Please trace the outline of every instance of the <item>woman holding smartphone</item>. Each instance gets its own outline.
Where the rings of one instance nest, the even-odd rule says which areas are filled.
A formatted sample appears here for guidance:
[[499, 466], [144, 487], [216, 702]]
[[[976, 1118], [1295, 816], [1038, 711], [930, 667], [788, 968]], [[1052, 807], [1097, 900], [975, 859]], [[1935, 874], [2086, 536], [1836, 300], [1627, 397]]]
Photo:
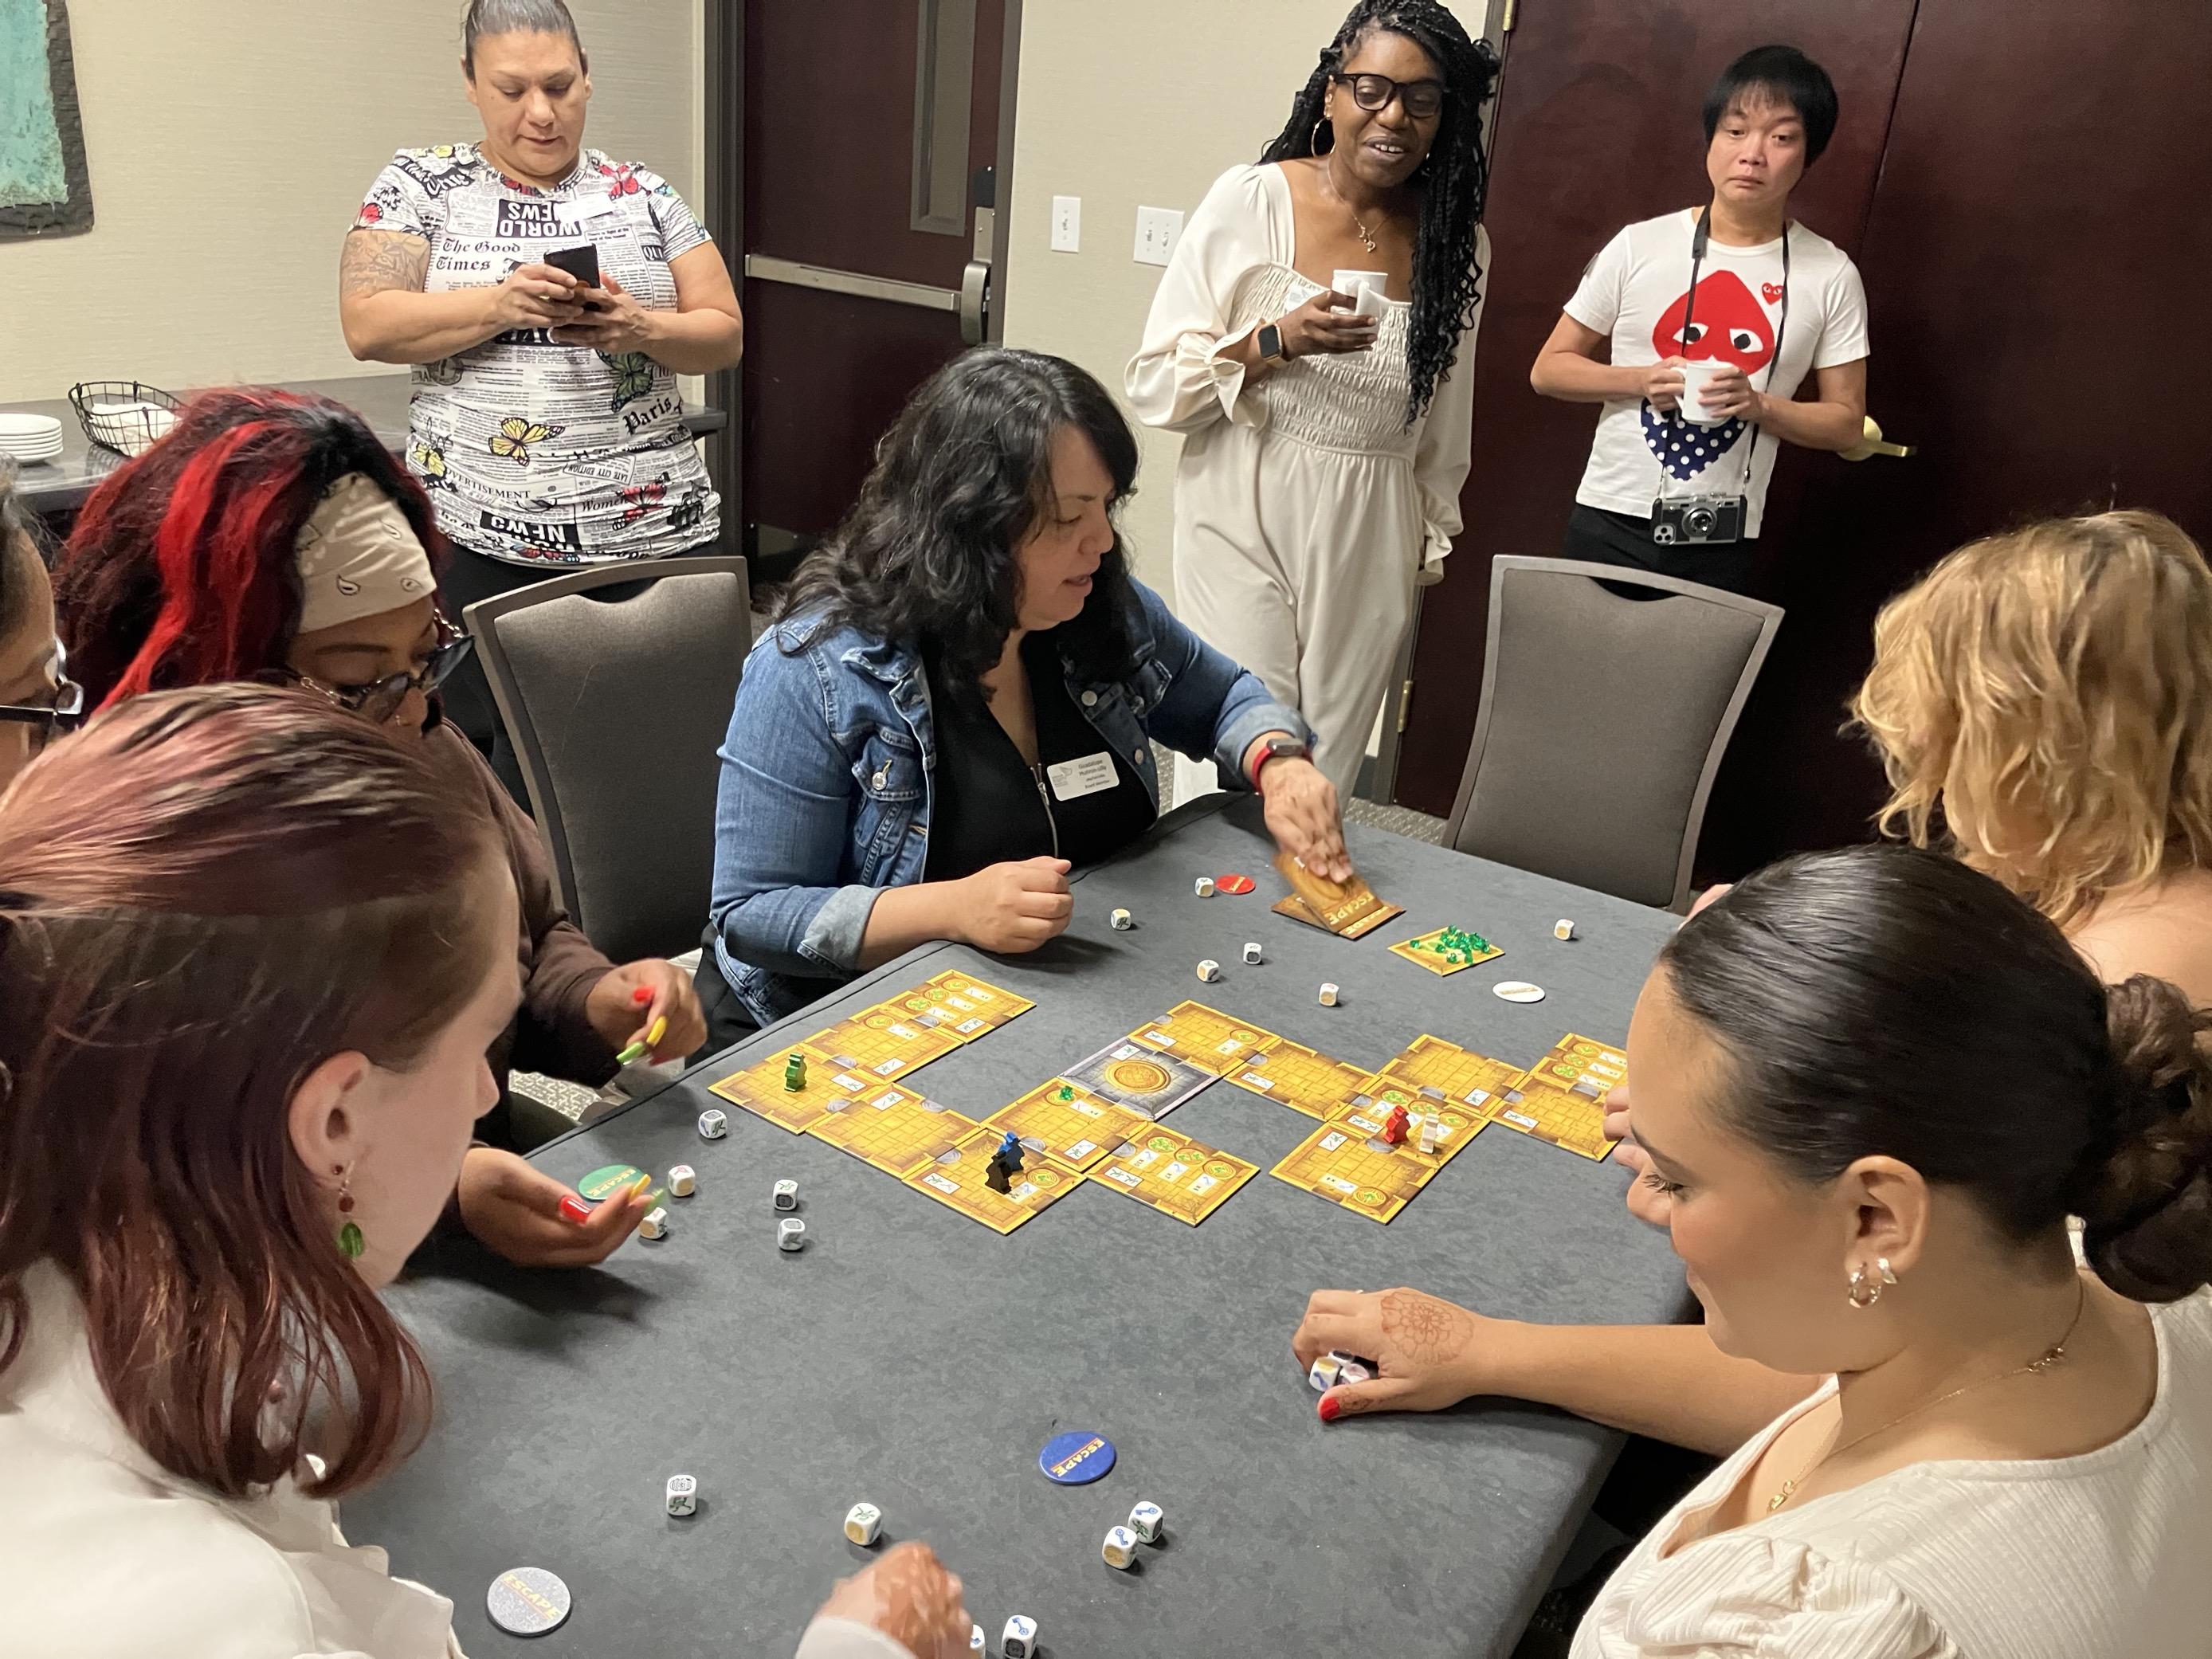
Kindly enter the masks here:
[[[591, 85], [587, 58], [564, 0], [471, 0], [464, 21], [465, 89], [483, 121], [481, 141], [399, 151], [376, 179], [344, 242], [339, 308], [348, 345], [356, 358], [413, 366], [409, 465], [436, 503], [439, 526], [457, 552], [441, 584], [448, 611], [586, 564], [672, 556], [719, 538], [719, 500], [684, 424], [676, 376], [726, 369], [742, 355], [742, 320], [728, 269], [684, 201], [654, 173], [581, 144]], [[478, 666], [469, 663], [446, 687], [448, 712], [520, 796], [521, 783]]]

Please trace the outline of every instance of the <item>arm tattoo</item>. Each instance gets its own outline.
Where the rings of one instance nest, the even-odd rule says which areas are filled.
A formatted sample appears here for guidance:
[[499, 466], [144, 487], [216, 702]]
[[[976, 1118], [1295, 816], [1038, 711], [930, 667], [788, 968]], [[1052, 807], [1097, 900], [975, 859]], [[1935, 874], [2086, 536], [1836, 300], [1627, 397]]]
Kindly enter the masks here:
[[1382, 1324], [1385, 1334], [1415, 1363], [1448, 1363], [1458, 1358], [1474, 1332], [1474, 1321], [1463, 1310], [1410, 1289], [1387, 1292], [1382, 1301]]
[[429, 261], [429, 245], [426, 239], [406, 232], [356, 229], [348, 234], [343, 245], [340, 276], [342, 295], [363, 296], [390, 290], [423, 290]]

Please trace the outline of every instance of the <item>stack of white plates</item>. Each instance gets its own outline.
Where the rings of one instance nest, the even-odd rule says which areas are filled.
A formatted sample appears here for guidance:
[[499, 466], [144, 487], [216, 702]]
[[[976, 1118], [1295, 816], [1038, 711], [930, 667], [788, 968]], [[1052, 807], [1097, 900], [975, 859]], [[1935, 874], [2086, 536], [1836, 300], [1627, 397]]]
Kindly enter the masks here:
[[0, 412], [0, 453], [26, 465], [53, 460], [61, 455], [63, 446], [62, 422], [49, 416], [24, 413]]

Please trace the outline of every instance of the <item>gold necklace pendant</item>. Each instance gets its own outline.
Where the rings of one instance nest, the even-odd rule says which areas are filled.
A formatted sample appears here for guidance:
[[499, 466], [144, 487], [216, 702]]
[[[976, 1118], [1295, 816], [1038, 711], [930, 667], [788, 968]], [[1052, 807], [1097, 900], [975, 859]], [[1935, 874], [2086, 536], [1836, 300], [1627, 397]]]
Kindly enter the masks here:
[[1372, 257], [1377, 252], [1377, 244], [1367, 231], [1363, 220], [1355, 213], [1353, 216], [1358, 235], [1367, 253]]
[[1767, 1512], [1771, 1514], [1779, 1510], [1794, 1495], [1797, 1484], [1796, 1479], [1785, 1480], [1781, 1488], [1771, 1499], [1767, 1507]]

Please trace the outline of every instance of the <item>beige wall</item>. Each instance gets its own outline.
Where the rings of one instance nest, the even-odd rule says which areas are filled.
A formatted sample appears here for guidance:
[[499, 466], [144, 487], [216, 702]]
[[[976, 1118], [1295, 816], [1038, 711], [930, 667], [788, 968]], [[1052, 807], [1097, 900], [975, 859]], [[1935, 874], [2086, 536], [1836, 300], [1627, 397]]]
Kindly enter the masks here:
[[[69, 10], [96, 222], [87, 234], [0, 246], [0, 402], [61, 397], [79, 379], [132, 376], [173, 388], [236, 380], [302, 379], [387, 370], [351, 360], [335, 320], [335, 274], [339, 243], [362, 194], [394, 149], [475, 137], [482, 131], [463, 94], [458, 60], [461, 0], [74, 0]], [[697, 207], [701, 184], [700, 0], [570, 0], [592, 61], [593, 99], [586, 143], [659, 171]]]
[[[1065, 356], [1091, 370], [1120, 396], [1124, 366], [1137, 347], [1161, 269], [1133, 261], [1135, 213], [1139, 204], [1191, 211], [1216, 177], [1234, 162], [1252, 161], [1280, 129], [1292, 100], [1346, 11], [1348, 0], [1028, 0], [1024, 8], [1005, 321], [1007, 343]], [[1164, 592], [1171, 592], [1171, 497], [1178, 437], [1140, 427], [1144, 453], [1139, 495], [1125, 511], [1124, 530], [1139, 574]], [[1056, 194], [1081, 198], [1081, 251], [1073, 255], [1049, 250], [1050, 203]], [[1450, 0], [1471, 31], [1481, 27], [1485, 0]]]

